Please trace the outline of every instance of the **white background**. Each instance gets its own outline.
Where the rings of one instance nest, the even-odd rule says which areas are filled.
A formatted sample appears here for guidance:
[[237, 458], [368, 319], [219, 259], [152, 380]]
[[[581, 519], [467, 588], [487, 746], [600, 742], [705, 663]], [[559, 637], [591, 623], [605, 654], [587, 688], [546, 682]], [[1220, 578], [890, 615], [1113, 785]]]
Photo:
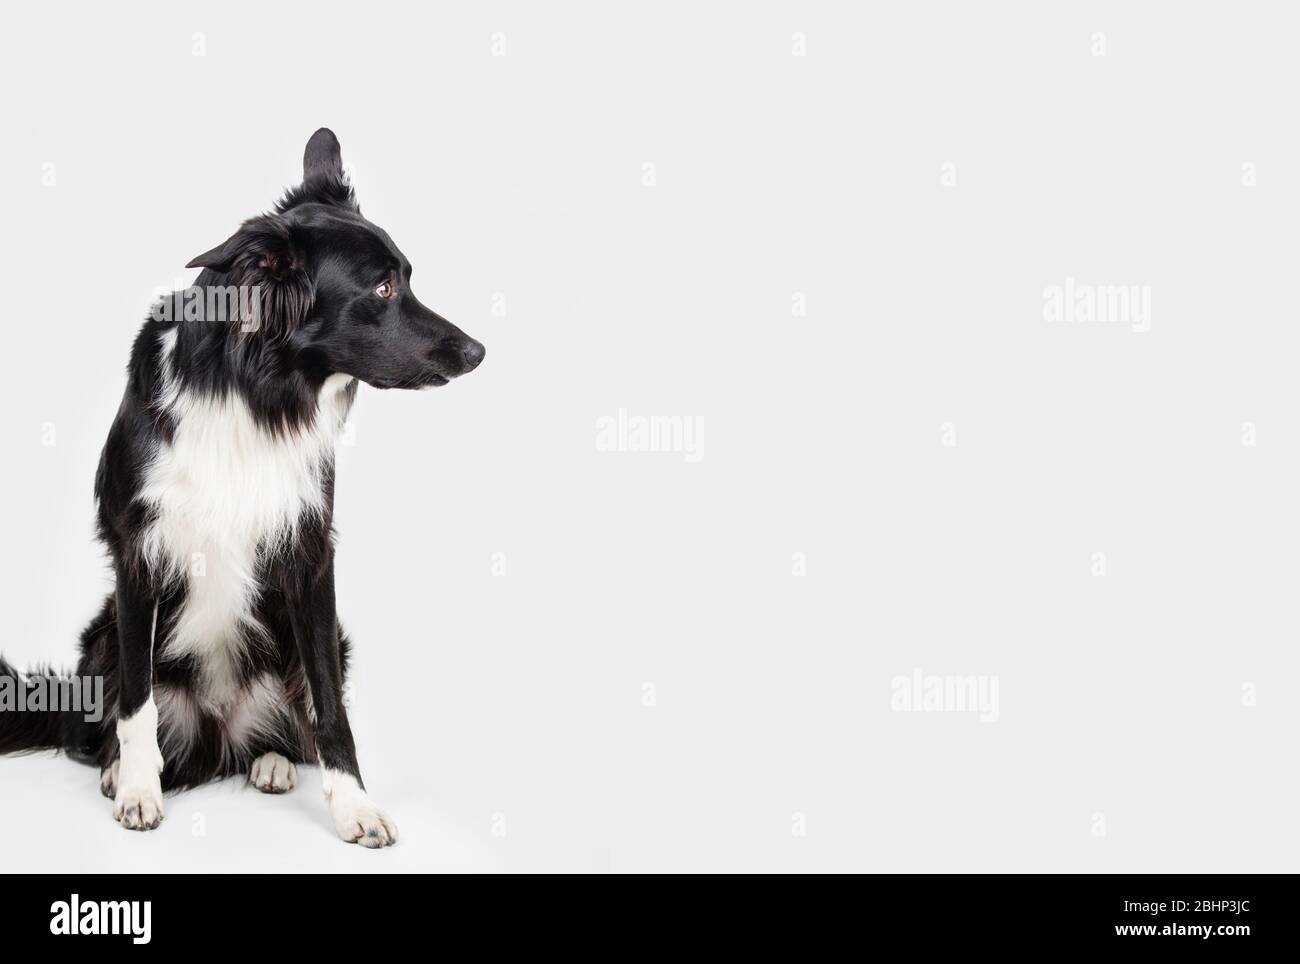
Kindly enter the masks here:
[[[75, 638], [110, 586], [93, 534], [93, 469], [122, 391], [127, 350], [155, 287], [190, 280], [182, 266], [298, 181], [304, 140], [321, 124], [337, 131], [364, 210], [405, 249], [420, 299], [488, 345], [482, 369], [433, 394], [362, 392], [337, 482], [339, 612], [357, 643], [353, 719], [366, 784], [400, 824], [400, 845], [374, 854], [335, 841], [313, 770], [288, 797], [265, 797], [232, 781], [169, 798], [165, 825], [152, 835], [119, 830], [93, 770], [51, 756], [0, 759], [5, 870], [498, 870], [1295, 871], [1297, 615], [1300, 455], [1293, 272], [1298, 252], [1295, 18], [1286, 5], [1088, 4], [368, 4], [64, 5], [5, 11], [0, 41], [6, 375], [0, 381], [3, 651], [14, 664], [75, 661]], [[1066, 281], [1150, 286], [1152, 327], [1045, 321], [1043, 290]], [[705, 456], [597, 452], [596, 419], [620, 410], [703, 419]], [[914, 672], [997, 677], [1000, 715], [893, 712], [891, 680]]]

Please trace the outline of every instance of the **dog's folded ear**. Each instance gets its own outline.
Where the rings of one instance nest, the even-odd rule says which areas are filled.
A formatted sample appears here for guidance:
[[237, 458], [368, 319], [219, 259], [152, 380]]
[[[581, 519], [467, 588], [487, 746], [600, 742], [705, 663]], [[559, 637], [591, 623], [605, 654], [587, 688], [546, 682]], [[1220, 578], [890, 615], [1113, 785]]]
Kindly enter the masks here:
[[189, 268], [209, 268], [220, 273], [224, 273], [228, 271], [234, 261], [234, 243], [239, 235], [235, 235], [210, 250], [191, 259], [184, 267]]
[[299, 243], [286, 219], [277, 215], [263, 215], [246, 221], [237, 232], [220, 245], [192, 259], [186, 268], [207, 268], [226, 276], [226, 283], [249, 289], [247, 296], [241, 291], [241, 302], [252, 305], [252, 316], [239, 319], [241, 332], [259, 332], [269, 340], [278, 341], [288, 336], [306, 320], [314, 299], [314, 283], [308, 268], [305, 248]]
[[300, 246], [295, 243], [292, 230], [286, 219], [277, 215], [263, 215], [246, 220], [236, 233], [221, 244], [187, 262], [186, 268], [209, 268], [225, 275], [240, 268], [237, 273], [244, 274], [255, 266], [265, 268], [277, 279], [283, 277], [286, 271], [300, 266], [299, 262], [303, 260]]

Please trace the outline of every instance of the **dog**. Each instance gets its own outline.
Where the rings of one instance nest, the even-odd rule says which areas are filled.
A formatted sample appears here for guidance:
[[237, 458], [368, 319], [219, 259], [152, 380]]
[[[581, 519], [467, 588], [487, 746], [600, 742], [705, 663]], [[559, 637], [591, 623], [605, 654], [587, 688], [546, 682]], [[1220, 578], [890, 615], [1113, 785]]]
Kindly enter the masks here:
[[[342, 840], [377, 849], [397, 842], [397, 826], [365, 791], [343, 697], [350, 644], [335, 613], [333, 513], [335, 447], [361, 382], [382, 389], [438, 387], [477, 368], [486, 354], [483, 345], [419, 302], [410, 289], [411, 265], [386, 232], [360, 214], [335, 135], [323, 127], [305, 145], [302, 185], [289, 189], [271, 213], [249, 219], [228, 240], [188, 262], [202, 270], [189, 294], [239, 291], [241, 310], [218, 319], [175, 317], [181, 298], [157, 304], [132, 345], [126, 390], [103, 450], [95, 481], [99, 534], [112, 560], [116, 588], [82, 634], [78, 678], [102, 678], [105, 711], [98, 723], [65, 708], [0, 713], [0, 754], [54, 748], [101, 768], [101, 786], [121, 827], [140, 831], [157, 828], [164, 816], [163, 792], [245, 774], [256, 789], [277, 794], [294, 788], [297, 764], [318, 763], [334, 827]], [[0, 682], [27, 689], [37, 682], [0, 660]], [[196, 297], [199, 308], [222, 300]]]

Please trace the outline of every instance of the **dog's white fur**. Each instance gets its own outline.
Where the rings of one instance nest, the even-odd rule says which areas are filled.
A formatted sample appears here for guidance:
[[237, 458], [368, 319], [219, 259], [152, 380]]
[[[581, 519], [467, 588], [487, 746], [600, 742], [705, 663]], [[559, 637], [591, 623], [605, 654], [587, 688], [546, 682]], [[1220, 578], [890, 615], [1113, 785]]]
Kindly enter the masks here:
[[163, 808], [160, 776], [164, 761], [157, 741], [158, 717], [157, 708], [151, 695], [132, 717], [118, 720], [116, 727], [120, 750], [120, 756], [114, 810], [115, 818], [131, 829], [143, 829], [154, 826], [162, 819]]
[[249, 780], [257, 789], [270, 793], [282, 793], [294, 788], [297, 779], [296, 768], [292, 762], [278, 753], [268, 752], [257, 759], [250, 769]]
[[140, 499], [155, 510], [155, 520], [142, 535], [143, 556], [150, 565], [167, 578], [187, 580], [186, 604], [162, 645], [169, 656], [191, 656], [199, 668], [201, 700], [212, 711], [222, 713], [247, 694], [236, 688], [235, 668], [243, 647], [266, 637], [254, 616], [259, 572], [266, 555], [283, 550], [306, 515], [322, 511], [324, 474], [347, 414], [343, 392], [352, 378], [333, 375], [322, 386], [316, 418], [305, 430], [274, 434], [257, 425], [245, 403], [233, 392], [220, 399], [185, 392], [171, 370], [177, 330], [172, 329], [161, 335], [161, 406], [175, 419], [174, 438], [160, 444], [146, 471]]
[[373, 849], [390, 845], [397, 841], [397, 828], [393, 822], [371, 799], [355, 778], [347, 773], [326, 768], [322, 770], [322, 784], [325, 797], [329, 803], [336, 830], [341, 839]]

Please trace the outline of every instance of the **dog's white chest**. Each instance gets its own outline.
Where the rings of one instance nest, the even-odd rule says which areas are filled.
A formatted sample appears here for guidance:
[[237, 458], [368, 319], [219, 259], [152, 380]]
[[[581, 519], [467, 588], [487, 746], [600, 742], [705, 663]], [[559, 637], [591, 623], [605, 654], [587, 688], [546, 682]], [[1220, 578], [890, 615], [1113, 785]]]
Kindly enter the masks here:
[[193, 396], [173, 389], [162, 399], [177, 424], [172, 440], [162, 444], [147, 469], [141, 499], [155, 510], [155, 520], [144, 533], [142, 551], [154, 571], [185, 581], [185, 602], [166, 639], [159, 641], [168, 655], [190, 655], [198, 666], [204, 701], [215, 707], [229, 704], [235, 697], [235, 664], [244, 647], [266, 638], [255, 616], [263, 568], [269, 554], [291, 550], [298, 526], [305, 517], [324, 508], [324, 484], [343, 414], [336, 403], [347, 380], [335, 375], [322, 392], [317, 420], [299, 432], [274, 433], [257, 424], [245, 403], [234, 393], [221, 398]]

